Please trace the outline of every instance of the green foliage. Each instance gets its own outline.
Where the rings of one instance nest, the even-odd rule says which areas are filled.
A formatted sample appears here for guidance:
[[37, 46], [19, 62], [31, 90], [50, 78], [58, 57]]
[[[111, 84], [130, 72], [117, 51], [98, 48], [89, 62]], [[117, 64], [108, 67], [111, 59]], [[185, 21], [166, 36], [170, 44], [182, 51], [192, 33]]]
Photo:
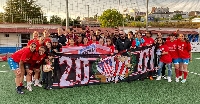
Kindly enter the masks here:
[[177, 14], [173, 16], [172, 20], [182, 20], [183, 19], [181, 14]]
[[61, 24], [62, 22], [62, 21], [61, 17], [57, 16], [58, 15], [54, 15], [50, 17], [50, 23], [53, 24]]
[[[80, 18], [78, 17], [75, 19], [73, 19], [69, 18], [69, 26], [80, 26]], [[62, 26], [66, 26], [66, 19], [64, 19], [62, 23]]]
[[123, 22], [123, 15], [115, 9], [106, 9], [108, 10], [104, 11], [102, 15], [100, 16], [98, 20], [100, 21], [102, 27], [111, 27], [122, 26]]
[[30, 0], [7, 0], [6, 5], [4, 9], [5, 11], [4, 16], [5, 18], [5, 22], [8, 22], [21, 23], [30, 21], [27, 19], [34, 20], [35, 20], [35, 22], [41, 23], [43, 18], [43, 14], [40, 6], [36, 5], [35, 2], [36, 1]]
[[141, 27], [139, 28], [144, 27], [146, 26], [146, 23], [144, 22], [133, 21], [133, 22], [127, 24], [128, 27]]

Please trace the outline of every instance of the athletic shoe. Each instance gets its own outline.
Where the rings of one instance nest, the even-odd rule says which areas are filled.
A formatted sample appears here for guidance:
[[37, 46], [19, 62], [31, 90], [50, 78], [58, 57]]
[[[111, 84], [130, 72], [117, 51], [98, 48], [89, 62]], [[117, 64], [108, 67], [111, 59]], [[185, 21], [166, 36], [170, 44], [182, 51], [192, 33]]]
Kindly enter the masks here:
[[27, 82], [27, 88], [29, 91], [33, 91], [32, 90], [31, 82]]
[[183, 83], [187, 82], [186, 81], [186, 79], [184, 79], [180, 82]]
[[150, 80], [154, 80], [152, 76], [149, 77]]
[[165, 75], [161, 77], [164, 79], [167, 80], [168, 79]]
[[35, 80], [34, 86], [42, 87], [42, 86], [39, 82], [39, 80]]
[[49, 86], [45, 89], [50, 90], [53, 88]]
[[178, 82], [179, 82], [179, 78], [176, 77], [175, 81]]
[[179, 79], [183, 79], [182, 76], [179, 76]]
[[161, 76], [158, 76], [156, 80], [161, 80]]
[[19, 85], [16, 89], [17, 93], [20, 94], [24, 94], [23, 90], [22, 92], [22, 87], [20, 86]]
[[167, 77], [168, 81], [168, 82], [172, 82], [171, 77]]

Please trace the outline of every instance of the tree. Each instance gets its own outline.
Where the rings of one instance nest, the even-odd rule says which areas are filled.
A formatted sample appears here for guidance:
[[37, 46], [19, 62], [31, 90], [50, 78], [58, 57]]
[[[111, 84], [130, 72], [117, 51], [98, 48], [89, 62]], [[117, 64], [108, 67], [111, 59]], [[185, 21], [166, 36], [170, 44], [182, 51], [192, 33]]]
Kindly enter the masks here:
[[4, 13], [0, 13], [0, 23], [4, 22]]
[[181, 14], [177, 14], [173, 16], [172, 20], [182, 20], [183, 19]]
[[43, 14], [40, 6], [36, 5], [35, 2], [36, 1], [30, 0], [7, 0], [6, 5], [4, 8], [5, 12], [4, 14], [5, 20], [5, 22], [7, 22], [20, 23], [32, 21], [33, 22], [37, 23], [41, 23], [43, 18]]
[[61, 24], [62, 22], [62, 21], [61, 17], [57, 16], [58, 15], [54, 15], [50, 17], [50, 23], [53, 24]]
[[[69, 18], [69, 26], [80, 26], [80, 18], [77, 17], [76, 19]], [[62, 26], [66, 26], [66, 19], [64, 19], [62, 23]]]
[[107, 9], [107, 10], [103, 12], [103, 13], [99, 18], [98, 20], [100, 21], [102, 27], [112, 27], [121, 26], [123, 23], [123, 15], [115, 9]]

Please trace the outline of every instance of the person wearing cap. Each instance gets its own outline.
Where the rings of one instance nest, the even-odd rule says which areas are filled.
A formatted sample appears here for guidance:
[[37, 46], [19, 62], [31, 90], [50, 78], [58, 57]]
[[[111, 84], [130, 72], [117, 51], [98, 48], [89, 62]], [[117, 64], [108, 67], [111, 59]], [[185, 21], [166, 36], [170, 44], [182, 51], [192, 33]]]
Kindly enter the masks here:
[[115, 47], [115, 52], [118, 53], [127, 49], [130, 49], [131, 45], [131, 41], [126, 37], [124, 32], [122, 30], [119, 32], [120, 38], [116, 40]]
[[66, 42], [67, 40], [65, 35], [62, 34], [64, 33], [62, 28], [58, 28], [57, 32], [58, 30], [58, 33], [53, 35], [53, 38], [55, 38], [58, 40], [58, 44], [59, 42], [62, 46], [66, 46]]

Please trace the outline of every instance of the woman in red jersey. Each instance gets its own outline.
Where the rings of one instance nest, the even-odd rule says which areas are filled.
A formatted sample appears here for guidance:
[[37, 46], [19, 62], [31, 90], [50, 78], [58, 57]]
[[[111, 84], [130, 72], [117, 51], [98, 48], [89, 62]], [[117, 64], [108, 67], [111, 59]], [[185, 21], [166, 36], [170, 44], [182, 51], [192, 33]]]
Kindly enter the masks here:
[[91, 44], [88, 43], [88, 39], [89, 38], [85, 37], [83, 39], [83, 44], [80, 44], [80, 46], [87, 46]]
[[35, 81], [34, 86], [42, 87], [42, 86], [39, 82], [40, 68], [41, 64], [42, 66], [43, 61], [46, 56], [45, 51], [46, 51], [44, 46], [40, 46], [39, 51], [34, 53], [34, 56], [32, 58], [32, 64], [31, 62], [32, 66], [31, 64], [33, 70], [34, 70], [35, 73], [34, 76]]
[[49, 42], [51, 42], [50, 35], [48, 31], [49, 30], [44, 30], [43, 34], [44, 36], [44, 43]]
[[111, 55], [114, 55], [115, 47], [114, 46], [111, 38], [107, 38], [106, 41], [107, 47], [109, 47], [111, 51]]
[[89, 41], [89, 44], [93, 44], [94, 43], [98, 44], [100, 42], [97, 41], [97, 37], [98, 36], [94, 35], [93, 34], [92, 39], [93, 40]]
[[68, 46], [73, 47], [75, 46], [75, 41], [72, 37], [71, 39], [70, 37]]
[[150, 37], [152, 36], [152, 35], [150, 31], [148, 31], [147, 30], [146, 35], [144, 38], [145, 42], [144, 41], [145, 46], [149, 46], [154, 44], [154, 39]]
[[100, 38], [98, 42], [100, 45], [104, 46], [105, 44], [104, 45], [105, 41], [104, 43], [104, 38]]
[[16, 79], [15, 77], [15, 81], [17, 88], [17, 93], [19, 94], [23, 94], [24, 92], [22, 90], [23, 82], [23, 78], [25, 73], [25, 69], [29, 77], [27, 78], [28, 79], [26, 80], [30, 82], [27, 82], [27, 86], [32, 84], [30, 83], [31, 79], [32, 70], [29, 69], [30, 66], [29, 61], [33, 55], [34, 52], [36, 48], [36, 44], [35, 43], [31, 43], [29, 47], [26, 47], [12, 54], [12, 56], [8, 59], [8, 63], [11, 69], [14, 70], [15, 75]]
[[169, 40], [168, 41], [167, 39], [165, 44], [168, 46], [169, 50], [169, 54], [170, 54], [172, 58], [172, 62], [174, 63], [176, 78], [176, 82], [179, 82], [179, 65], [180, 61], [178, 53], [178, 45], [177, 47], [178, 44], [176, 39], [174, 38], [176, 38], [174, 34], [170, 34], [169, 36]]
[[34, 42], [34, 43], [38, 42], [39, 38], [39, 33], [36, 31], [34, 31], [33, 34], [33, 39], [28, 41], [28, 42], [27, 46], [31, 45], [30, 44]]
[[182, 81], [180, 82], [185, 83], [186, 81], [186, 80], [188, 73], [188, 65], [190, 60], [192, 60], [191, 47], [191, 46], [190, 42], [186, 40], [183, 34], [179, 34], [178, 48], [178, 52], [180, 60], [180, 64], [179, 65], [180, 69], [179, 74], [179, 78], [182, 77], [182, 72], [184, 75], [184, 77]]
[[173, 81], [171, 80], [172, 68], [171, 70], [172, 64], [171, 65], [172, 60], [171, 55], [169, 53], [169, 49], [167, 45], [165, 45], [162, 38], [158, 38], [157, 40], [158, 46], [159, 44], [159, 49], [157, 51], [157, 55], [160, 55], [160, 58], [158, 68], [159, 68], [158, 71], [158, 76], [156, 80], [161, 80], [161, 74], [162, 68], [164, 63], [166, 63], [166, 64], [168, 68], [168, 79], [167, 77], [168, 81], [169, 82]]

